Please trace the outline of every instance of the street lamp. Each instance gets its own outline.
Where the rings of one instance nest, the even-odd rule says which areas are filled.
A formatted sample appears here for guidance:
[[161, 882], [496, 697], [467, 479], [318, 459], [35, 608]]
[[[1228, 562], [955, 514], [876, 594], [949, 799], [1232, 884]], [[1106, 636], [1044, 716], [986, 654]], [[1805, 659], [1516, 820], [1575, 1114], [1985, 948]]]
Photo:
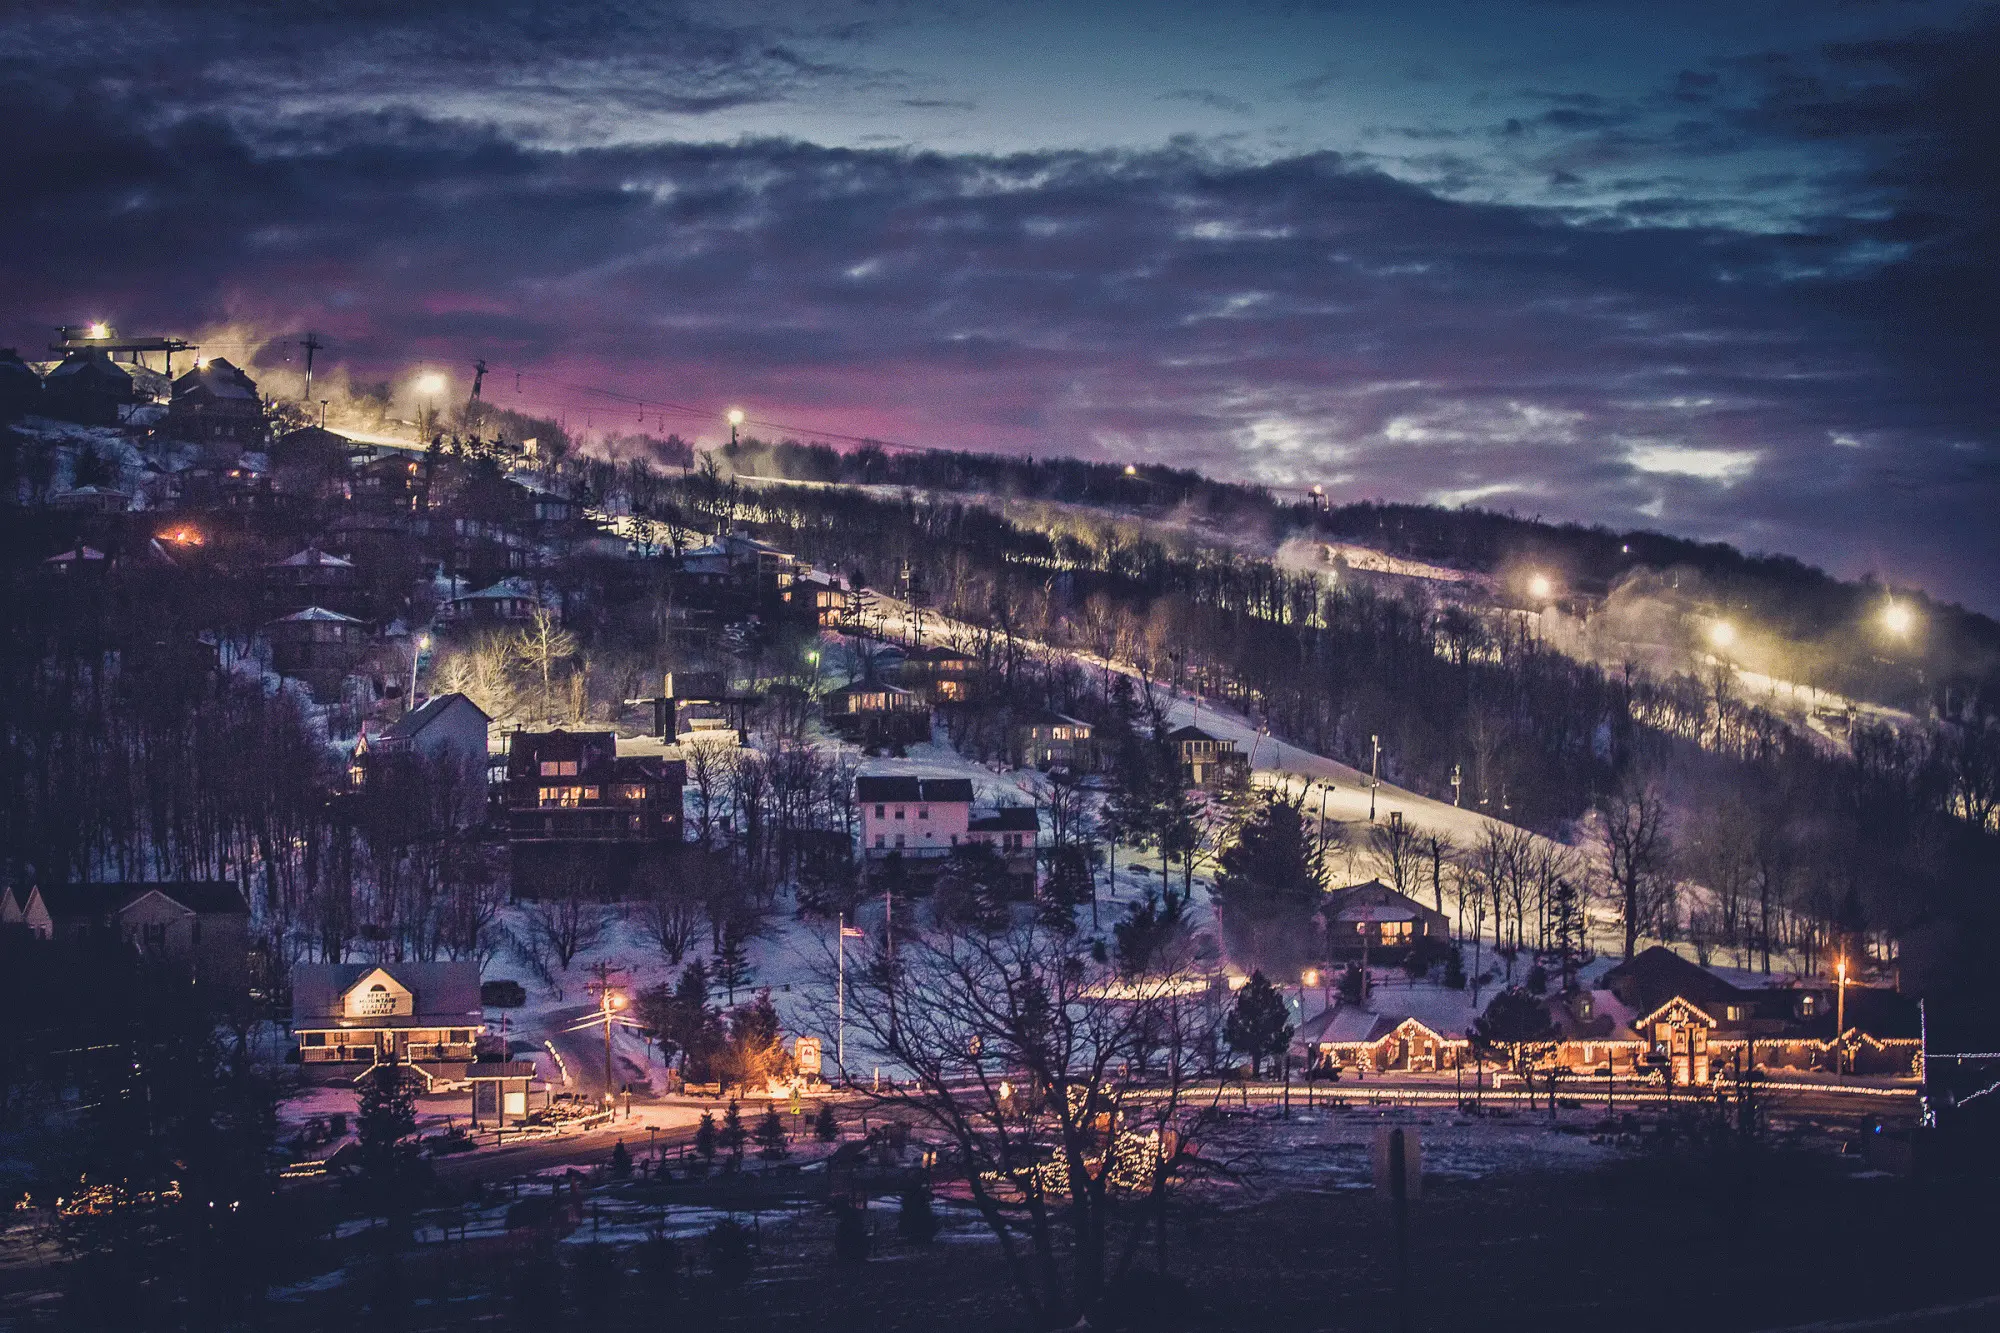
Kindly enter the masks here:
[[424, 442], [423, 438], [435, 431], [438, 408], [437, 401], [446, 387], [445, 377], [436, 373], [426, 373], [417, 379], [415, 387], [421, 397], [429, 400], [428, 419], [420, 423], [420, 443]]
[[406, 702], [406, 711], [414, 710], [418, 681], [419, 664], [423, 653], [429, 649], [431, 642], [429, 635], [419, 635], [415, 641], [413, 651], [409, 696]]
[[731, 441], [732, 447], [738, 443], [738, 429], [745, 421], [745, 413], [740, 409], [732, 408], [727, 412], [726, 417], [731, 429]]
[[1836, 1074], [1844, 1074], [1845, 1058], [1844, 1031], [1844, 1000], [1848, 974], [1847, 961], [1843, 957], [1837, 963], [1837, 1010], [1835, 1044], [1836, 1062]]
[[1372, 749], [1371, 762], [1370, 798], [1369, 819], [1371, 823], [1376, 819], [1376, 799], [1379, 786], [1379, 761], [1381, 748], [1378, 734], [1371, 734], [1371, 745]]

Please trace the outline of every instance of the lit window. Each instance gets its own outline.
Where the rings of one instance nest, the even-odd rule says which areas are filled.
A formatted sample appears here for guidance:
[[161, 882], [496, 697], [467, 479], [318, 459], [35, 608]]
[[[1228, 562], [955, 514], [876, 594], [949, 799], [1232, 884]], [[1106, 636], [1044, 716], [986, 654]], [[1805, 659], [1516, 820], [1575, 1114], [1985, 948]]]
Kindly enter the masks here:
[[630, 801], [642, 801], [646, 799], [647, 789], [644, 784], [627, 784], [622, 789], [623, 798]]

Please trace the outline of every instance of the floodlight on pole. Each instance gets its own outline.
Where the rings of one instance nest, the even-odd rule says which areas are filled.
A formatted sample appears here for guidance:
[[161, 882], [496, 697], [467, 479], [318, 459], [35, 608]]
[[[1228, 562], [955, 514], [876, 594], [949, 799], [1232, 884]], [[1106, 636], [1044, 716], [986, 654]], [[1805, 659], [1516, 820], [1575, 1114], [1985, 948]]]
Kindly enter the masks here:
[[1531, 576], [1528, 581], [1528, 590], [1531, 597], [1538, 601], [1546, 601], [1553, 595], [1553, 583], [1546, 574], [1536, 573]]
[[746, 420], [745, 413], [740, 409], [732, 408], [725, 415], [731, 430], [731, 444], [735, 446], [738, 442], [738, 429]]
[[1892, 600], [1884, 605], [1881, 614], [1882, 625], [1889, 633], [1898, 637], [1907, 637], [1915, 627], [1916, 619], [1913, 609], [1905, 603]]
[[1728, 649], [1737, 639], [1737, 630], [1730, 621], [1717, 619], [1709, 624], [1707, 631], [1707, 636], [1712, 646], [1718, 649]]

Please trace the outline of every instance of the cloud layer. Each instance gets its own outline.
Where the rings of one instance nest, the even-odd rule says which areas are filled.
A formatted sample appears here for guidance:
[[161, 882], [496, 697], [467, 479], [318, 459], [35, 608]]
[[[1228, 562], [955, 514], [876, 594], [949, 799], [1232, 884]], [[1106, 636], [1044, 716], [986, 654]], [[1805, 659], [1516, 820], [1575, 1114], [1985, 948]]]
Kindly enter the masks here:
[[[487, 360], [653, 398], [858, 434], [955, 446], [1155, 459], [1351, 497], [1421, 498], [1693, 533], [1801, 555], [1848, 574], [1877, 569], [1994, 610], [1995, 538], [1995, 118], [1977, 71], [2000, 66], [2000, 25], [1980, 14], [1958, 27], [1718, 62], [1620, 100], [1549, 94], [1543, 117], [1460, 141], [1462, 189], [1413, 177], [1374, 151], [1253, 152], [1216, 140], [998, 153], [842, 146], [785, 138], [627, 136], [606, 131], [619, 116], [688, 115], [873, 88], [909, 102], [943, 102], [869, 62], [868, 32], [774, 16], [733, 24], [650, 7], [460, 12], [332, 5], [275, 36], [255, 10], [134, 9], [109, 47], [92, 48], [90, 7], [1, 29], [0, 139], [0, 339], [38, 346], [46, 325], [109, 314], [124, 328], [318, 328], [359, 376]], [[1816, 175], [1774, 190], [1819, 209], [1808, 225], [1732, 219], [1731, 196], [1688, 184], [1706, 164], [1757, 158]], [[520, 401], [625, 430], [630, 419], [528, 380]], [[1147, 95], [1162, 105], [1239, 116], [1236, 94], [1176, 83]], [[1476, 183], [1508, 171], [1580, 197], [1502, 202]], [[668, 417], [667, 428], [714, 436], [714, 426]], [[497, 371], [487, 391], [508, 403], [513, 381]]]

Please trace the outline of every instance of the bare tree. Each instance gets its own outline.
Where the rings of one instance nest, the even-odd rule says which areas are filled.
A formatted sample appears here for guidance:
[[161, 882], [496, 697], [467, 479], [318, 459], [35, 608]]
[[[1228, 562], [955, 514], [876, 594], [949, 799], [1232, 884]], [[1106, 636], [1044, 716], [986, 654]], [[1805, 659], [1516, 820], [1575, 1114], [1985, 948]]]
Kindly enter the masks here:
[[1631, 961], [1641, 932], [1656, 925], [1662, 908], [1671, 900], [1673, 882], [1671, 872], [1672, 852], [1664, 800], [1650, 784], [1634, 781], [1597, 802], [1605, 853], [1604, 874], [1609, 894], [1617, 904], [1623, 933], [1623, 960]]
[[1398, 894], [1409, 896], [1417, 878], [1422, 856], [1420, 840], [1415, 828], [1393, 811], [1389, 820], [1371, 827], [1368, 834], [1369, 849], [1380, 873]]
[[739, 753], [733, 739], [696, 735], [682, 742], [680, 748], [687, 765], [688, 784], [692, 787], [695, 799], [696, 842], [704, 849], [712, 846], [717, 825], [724, 811], [724, 796], [732, 786]]
[[596, 877], [592, 868], [571, 862], [558, 868], [547, 880], [548, 893], [525, 904], [511, 942], [522, 961], [560, 999], [564, 994], [565, 974], [578, 955], [594, 947], [603, 937], [608, 923], [603, 905], [595, 899]]
[[1443, 897], [1446, 868], [1454, 859], [1456, 848], [1451, 838], [1445, 834], [1434, 830], [1423, 835], [1420, 843], [1422, 854], [1427, 865], [1429, 881], [1433, 891], [1435, 910], [1441, 914], [1444, 910]]
[[[1193, 1165], [1193, 1151], [1213, 1108], [1198, 1104], [1190, 1085], [1214, 1045], [1212, 1007], [1184, 952], [1133, 979], [1092, 958], [1087, 942], [1062, 932], [1026, 923], [993, 934], [920, 926], [898, 936], [893, 964], [879, 953], [848, 969], [846, 1026], [863, 1060], [909, 1070], [909, 1082], [892, 1081], [866, 1096], [947, 1136], [975, 1207], [997, 1238], [1012, 1276], [1038, 1327], [1067, 1327], [1096, 1302], [1108, 1274], [1122, 1271], [1149, 1238], [1164, 1269], [1169, 1199]], [[1128, 1062], [1156, 1071], [1143, 1090], [1121, 1075]]]
[[646, 901], [640, 919], [640, 926], [646, 938], [652, 942], [668, 962], [679, 966], [699, 934], [704, 918], [703, 906], [698, 896], [674, 887], [662, 886], [656, 888]]
[[553, 714], [553, 676], [556, 668], [577, 652], [578, 642], [575, 635], [562, 628], [556, 613], [548, 608], [537, 606], [528, 625], [515, 636], [514, 651], [525, 667], [533, 673], [538, 683], [538, 716], [545, 719]]

